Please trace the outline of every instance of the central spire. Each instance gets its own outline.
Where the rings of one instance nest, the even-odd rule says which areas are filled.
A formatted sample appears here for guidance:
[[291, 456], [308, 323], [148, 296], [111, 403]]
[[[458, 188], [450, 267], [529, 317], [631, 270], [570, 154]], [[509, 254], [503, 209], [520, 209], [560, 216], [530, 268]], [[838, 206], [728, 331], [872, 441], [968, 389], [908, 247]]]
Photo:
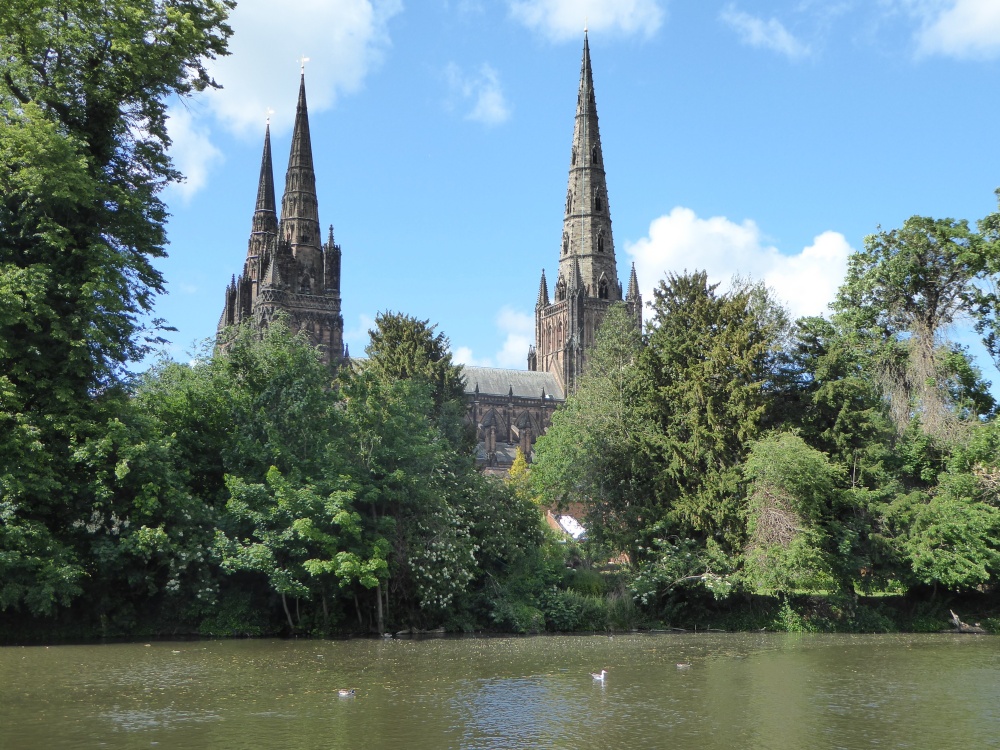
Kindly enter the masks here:
[[302, 261], [309, 262], [318, 258], [321, 246], [321, 238], [316, 190], [316, 182], [312, 154], [304, 78], [304, 72], [300, 77], [300, 83], [294, 128], [282, 202], [282, 239], [290, 245], [294, 255]]
[[559, 276], [569, 284], [578, 264], [586, 296], [615, 300], [620, 298], [606, 180], [596, 104], [588, 36], [585, 32], [573, 138], [559, 270]]

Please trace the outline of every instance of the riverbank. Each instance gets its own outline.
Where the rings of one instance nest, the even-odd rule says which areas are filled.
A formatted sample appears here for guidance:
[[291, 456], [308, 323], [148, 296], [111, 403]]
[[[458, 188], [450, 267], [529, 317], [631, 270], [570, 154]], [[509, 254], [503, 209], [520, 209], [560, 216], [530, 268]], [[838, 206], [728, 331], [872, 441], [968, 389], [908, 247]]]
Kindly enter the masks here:
[[[521, 612], [521, 620], [509, 620], [515, 627], [466, 622], [439, 629], [434, 633], [529, 635], [547, 633], [614, 633], [658, 631], [687, 632], [887, 633], [944, 633], [953, 630], [952, 612], [970, 626], [981, 628], [986, 634], [1000, 634], [1000, 596], [997, 592], [927, 597], [893, 595], [849, 597], [845, 596], [802, 595], [783, 598], [759, 596], [734, 596], [724, 601], [685, 599], [668, 607], [669, 618], [650, 620], [636, 607], [617, 594], [589, 595], [555, 592], [545, 611]], [[0, 645], [45, 645], [166, 639], [309, 637], [366, 637], [377, 635], [349, 625], [325, 630], [304, 626], [292, 631], [284, 620], [264, 611], [235, 610], [222, 606], [215, 616], [195, 623], [162, 619], [134, 621], [131, 628], [74, 618], [73, 610], [63, 611], [58, 618], [31, 618], [8, 612], [0, 616]]]

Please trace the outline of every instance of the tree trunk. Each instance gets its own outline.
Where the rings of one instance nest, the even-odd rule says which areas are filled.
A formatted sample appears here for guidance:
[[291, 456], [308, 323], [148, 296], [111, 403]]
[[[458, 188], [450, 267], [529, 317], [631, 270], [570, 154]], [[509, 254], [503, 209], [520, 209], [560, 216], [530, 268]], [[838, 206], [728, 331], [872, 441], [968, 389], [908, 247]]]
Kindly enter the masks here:
[[378, 632], [380, 635], [384, 633], [384, 619], [381, 582], [379, 582], [376, 589], [377, 599], [377, 624]]
[[295, 625], [292, 618], [290, 611], [287, 604], [287, 600], [285, 594], [282, 592], [281, 597], [282, 605], [291, 630], [294, 634], [295, 630]]
[[327, 599], [325, 590], [322, 595], [322, 599], [324, 630], [325, 634], [329, 632], [329, 615], [328, 610]]

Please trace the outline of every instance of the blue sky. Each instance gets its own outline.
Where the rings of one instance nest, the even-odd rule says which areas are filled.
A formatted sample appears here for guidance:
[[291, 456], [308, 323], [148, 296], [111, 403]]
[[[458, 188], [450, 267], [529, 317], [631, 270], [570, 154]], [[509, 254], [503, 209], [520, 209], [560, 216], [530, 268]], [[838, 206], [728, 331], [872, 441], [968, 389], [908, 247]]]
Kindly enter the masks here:
[[879, 226], [892, 229], [914, 214], [975, 220], [995, 210], [1000, 174], [1000, 0], [539, 0], [242, 0], [233, 15], [232, 55], [212, 67], [225, 89], [172, 105], [173, 157], [189, 181], [168, 189], [170, 257], [161, 264], [168, 290], [155, 312], [176, 327], [169, 352], [182, 360], [195, 341], [214, 335], [228, 279], [242, 268], [250, 228], [266, 112], [271, 114], [276, 186], [283, 186], [301, 57], [309, 57], [305, 67], [321, 224], [332, 224], [343, 251], [342, 292], [346, 342], [360, 355], [376, 312], [393, 309], [429, 320], [448, 336], [459, 360], [472, 364], [525, 368], [540, 273], [557, 267], [584, 24], [589, 34], [619, 273], [624, 282], [634, 261], [645, 298], [665, 273], [702, 268], [723, 284], [734, 274], [765, 280], [795, 315], [823, 313], [843, 276], [847, 255]]

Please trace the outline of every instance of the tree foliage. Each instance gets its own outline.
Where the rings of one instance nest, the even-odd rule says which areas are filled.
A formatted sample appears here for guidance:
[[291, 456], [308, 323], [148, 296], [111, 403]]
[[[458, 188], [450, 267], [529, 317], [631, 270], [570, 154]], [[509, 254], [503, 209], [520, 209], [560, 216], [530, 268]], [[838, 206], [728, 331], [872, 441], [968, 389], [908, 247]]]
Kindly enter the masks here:
[[143, 321], [164, 284], [152, 261], [164, 255], [166, 210], [158, 194], [169, 181], [179, 179], [166, 154], [166, 100], [215, 85], [207, 74], [206, 61], [227, 51], [229, 0], [168, 0], [156, 2], [69, 0], [56, 4], [30, 0], [11, 0], [0, 7], [0, 244], [0, 450], [4, 458], [0, 479], [0, 504], [5, 517], [0, 559], [6, 586], [2, 604], [46, 613], [80, 593], [92, 573], [87, 539], [79, 535], [93, 513], [104, 512], [94, 490], [105, 476], [92, 460], [91, 450], [111, 431], [120, 404], [119, 381], [126, 364], [144, 353]]
[[668, 274], [655, 291], [645, 360], [652, 387], [652, 405], [657, 426], [652, 448], [656, 476], [654, 485], [665, 513], [680, 535], [721, 536], [730, 550], [741, 548], [743, 535], [740, 515], [739, 467], [752, 440], [759, 434], [767, 408], [766, 390], [772, 378], [774, 360], [784, 337], [786, 321], [783, 311], [772, 302], [762, 286], [739, 281], [730, 292], [719, 294], [704, 271], [681, 275]]
[[878, 232], [865, 239], [865, 250], [850, 257], [847, 276], [834, 305], [842, 325], [851, 330], [868, 352], [866, 365], [876, 373], [883, 394], [889, 399], [897, 425], [901, 431], [916, 417], [926, 432], [947, 439], [958, 419], [970, 412], [974, 415], [991, 412], [995, 404], [961, 352], [944, 338], [949, 326], [963, 317], [971, 319], [982, 312], [983, 298], [981, 286], [995, 266], [998, 247], [970, 228], [967, 221], [913, 216], [899, 229]]
[[537, 443], [531, 478], [538, 491], [557, 503], [578, 500], [584, 501], [595, 541], [610, 544], [613, 548], [635, 552], [644, 522], [648, 518], [649, 480], [646, 445], [652, 436], [649, 412], [648, 377], [641, 363], [643, 342], [634, 320], [623, 304], [610, 307], [599, 329], [583, 375], [574, 394], [554, 416], [549, 430]]

